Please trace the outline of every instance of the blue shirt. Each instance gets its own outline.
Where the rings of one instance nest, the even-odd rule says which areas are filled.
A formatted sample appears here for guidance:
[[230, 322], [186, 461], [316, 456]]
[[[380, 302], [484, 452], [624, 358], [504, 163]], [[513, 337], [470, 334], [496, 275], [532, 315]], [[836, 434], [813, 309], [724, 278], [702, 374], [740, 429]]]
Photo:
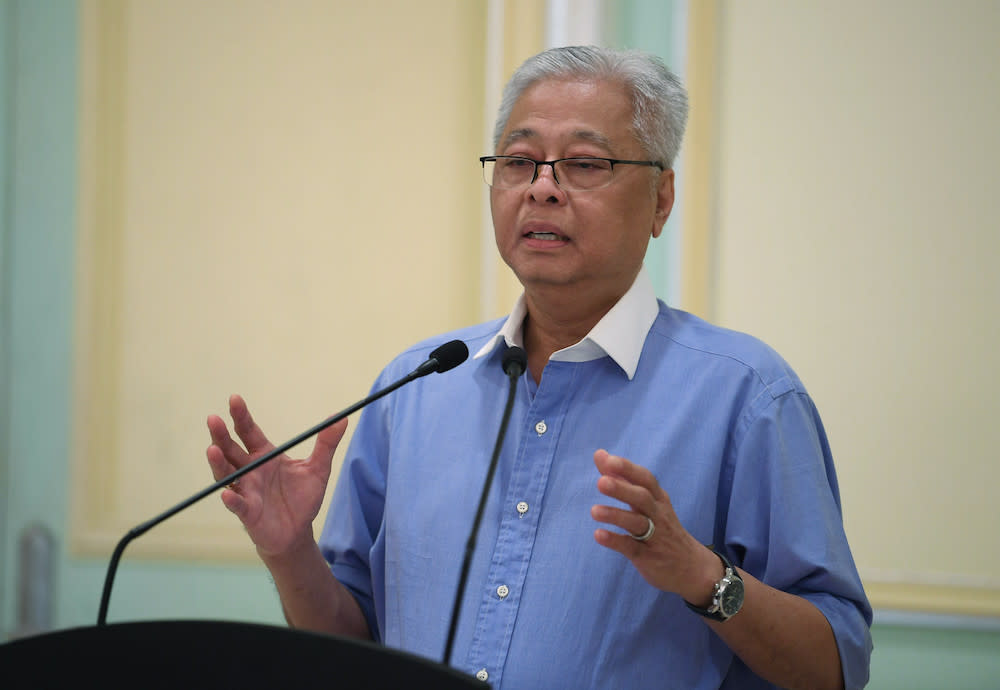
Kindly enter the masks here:
[[[769, 585], [807, 598], [827, 616], [837, 640], [847, 688], [862, 687], [868, 679], [871, 613], [844, 534], [834, 465], [820, 419], [801, 382], [777, 354], [752, 337], [719, 328], [653, 300], [655, 305], [630, 377], [627, 353], [552, 357], [537, 387], [529, 375], [519, 380], [510, 426], [477, 539], [452, 656], [453, 666], [486, 677], [493, 688], [771, 688], [755, 676], [678, 596], [652, 588], [624, 557], [595, 543], [590, 507], [609, 500], [597, 491], [593, 452], [600, 447], [649, 468], [669, 495], [682, 524], [702, 543], [713, 544], [735, 564]], [[509, 386], [500, 364], [499, 320], [448, 334], [408, 349], [385, 369], [373, 388], [382, 387], [412, 371], [439, 344], [458, 337], [481, 354], [452, 371], [419, 379], [368, 407], [361, 416], [343, 465], [319, 544], [336, 577], [355, 594], [376, 640], [441, 662], [459, 573]], [[590, 340], [583, 350], [604, 347]]]

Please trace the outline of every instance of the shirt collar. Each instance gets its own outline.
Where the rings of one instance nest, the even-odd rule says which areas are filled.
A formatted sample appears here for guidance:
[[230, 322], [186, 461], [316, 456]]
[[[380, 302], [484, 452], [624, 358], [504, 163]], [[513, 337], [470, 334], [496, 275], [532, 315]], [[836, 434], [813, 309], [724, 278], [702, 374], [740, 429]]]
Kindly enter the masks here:
[[[621, 298], [580, 342], [553, 353], [550, 359], [554, 361], [582, 362], [609, 356], [621, 367], [630, 380], [634, 377], [647, 333], [655, 320], [659, 310], [656, 296], [644, 265], [629, 290]], [[523, 292], [518, 298], [510, 314], [496, 334], [474, 355], [474, 360], [483, 357], [493, 351], [501, 341], [508, 346], [523, 346], [523, 322], [527, 312]]]

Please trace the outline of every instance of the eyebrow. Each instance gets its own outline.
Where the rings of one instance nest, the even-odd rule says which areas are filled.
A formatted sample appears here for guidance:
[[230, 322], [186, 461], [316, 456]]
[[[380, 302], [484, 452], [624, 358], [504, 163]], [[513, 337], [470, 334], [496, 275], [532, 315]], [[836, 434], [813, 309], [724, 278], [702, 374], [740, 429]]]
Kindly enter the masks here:
[[[592, 130], [578, 130], [571, 133], [572, 139], [590, 142], [598, 145], [609, 151], [613, 150], [612, 149], [611, 141], [605, 136]], [[530, 128], [521, 128], [511, 131], [502, 143], [506, 147], [518, 141], [532, 138], [538, 136], [538, 132]]]

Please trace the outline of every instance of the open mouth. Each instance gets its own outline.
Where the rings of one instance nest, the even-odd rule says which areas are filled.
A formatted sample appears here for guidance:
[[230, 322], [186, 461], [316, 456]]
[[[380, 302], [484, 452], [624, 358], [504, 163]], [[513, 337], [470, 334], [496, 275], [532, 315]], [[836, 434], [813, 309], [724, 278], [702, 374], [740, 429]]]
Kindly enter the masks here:
[[559, 232], [560, 228], [554, 224], [546, 222], [533, 221], [525, 224], [522, 228], [522, 238], [529, 240], [534, 240], [542, 242], [568, 242], [569, 238]]
[[567, 238], [551, 232], [529, 232], [524, 235], [526, 238], [547, 241], [565, 241]]

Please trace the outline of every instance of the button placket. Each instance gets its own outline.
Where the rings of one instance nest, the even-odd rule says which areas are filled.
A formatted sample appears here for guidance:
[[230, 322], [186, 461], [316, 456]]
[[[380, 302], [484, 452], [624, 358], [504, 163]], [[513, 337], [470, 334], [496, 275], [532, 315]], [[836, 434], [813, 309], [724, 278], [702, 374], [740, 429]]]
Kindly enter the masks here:
[[[512, 463], [504, 504], [509, 507], [504, 511], [497, 533], [483, 597], [480, 603], [475, 632], [470, 644], [468, 659], [470, 664], [482, 665], [480, 679], [496, 683], [502, 682], [503, 668], [513, 632], [532, 547], [535, 542], [540, 504], [544, 493], [568, 399], [559, 393], [566, 385], [559, 385], [557, 375], [550, 386], [553, 391], [546, 396], [536, 396], [523, 418], [523, 437]], [[551, 426], [546, 418], [553, 420]]]

